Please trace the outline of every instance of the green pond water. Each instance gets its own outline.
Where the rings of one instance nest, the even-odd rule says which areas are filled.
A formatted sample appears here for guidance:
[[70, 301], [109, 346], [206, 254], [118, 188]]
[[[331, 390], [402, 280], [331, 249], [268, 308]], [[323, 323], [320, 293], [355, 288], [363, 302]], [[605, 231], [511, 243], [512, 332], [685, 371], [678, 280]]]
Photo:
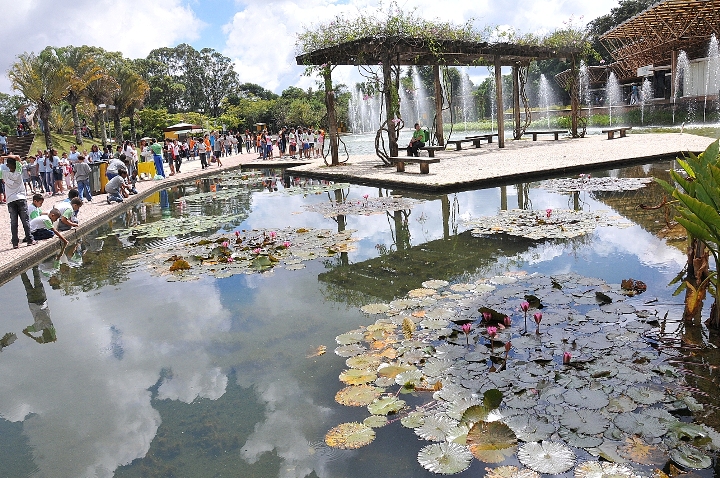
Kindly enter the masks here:
[[[672, 296], [675, 286], [667, 286], [685, 266], [684, 242], [663, 239], [664, 210], [639, 210], [638, 204], [655, 205], [664, 195], [655, 184], [633, 191], [562, 193], [545, 190], [540, 182], [437, 195], [352, 185], [326, 192], [317, 181], [302, 194], [289, 193], [282, 171], [261, 171], [262, 181], [238, 177], [195, 181], [157, 194], [84, 237], [80, 248], [48, 259], [0, 286], [0, 477], [403, 477], [436, 476], [418, 464], [418, 451], [429, 444], [396, 420], [378, 429], [373, 443], [351, 451], [326, 446], [325, 433], [343, 422], [362, 422], [370, 415], [366, 407], [346, 407], [334, 401], [348, 357], [335, 354], [337, 336], [375, 323], [383, 314], [366, 314], [359, 309], [367, 304], [389, 304], [431, 279], [449, 281], [444, 298], [468, 305], [462, 313], [479, 329], [477, 307], [486, 299], [476, 285], [493, 283], [506, 292], [504, 304], [495, 292], [492, 307], [512, 314], [513, 326], [501, 333], [519, 343], [531, 339], [522, 330], [521, 292], [503, 288], [497, 277], [570, 282], [581, 276], [604, 282], [616, 291], [622, 279], [641, 280], [648, 290], [625, 301], [658, 320], [621, 322], [634, 328], [657, 364], [670, 361], [685, 380], [677, 385], [704, 408], [694, 414], [678, 411], [678, 418], [720, 429], [717, 336], [698, 322], [682, 324], [682, 296]], [[606, 210], [611, 223], [572, 239], [535, 240], [507, 235], [474, 236], [467, 222], [514, 208], [538, 211], [569, 209], [594, 213]], [[254, 229], [281, 235], [305, 229], [328, 240], [339, 237], [332, 251], [305, 252], [297, 237], [275, 252], [280, 260], [274, 268], [265, 267], [234, 243]], [[227, 239], [236, 259], [196, 278], [190, 271], [169, 274], [168, 256], [185, 254], [190, 241]], [[159, 228], [149, 238], [127, 233], [126, 228], [179, 217], [216, 217], [216, 224], [194, 223], [199, 232], [164, 237]], [[667, 177], [673, 161], [608, 171], [592, 171], [593, 177]], [[362, 208], [398, 194], [417, 202], [403, 210], [362, 215]], [[432, 391], [398, 395], [408, 404], [396, 417], [432, 401]], [[357, 204], [341, 217], [327, 217], [314, 211], [340, 200]], [[483, 476], [487, 467], [519, 463], [513, 455], [503, 463], [488, 464], [475, 459], [460, 476]], [[542, 332], [549, 337], [563, 331], [563, 321], [552, 321], [554, 306], [546, 305]], [[649, 476], [656, 467], [671, 473], [668, 457], [656, 465], [636, 465], [637, 474]], [[717, 452], [705, 451], [713, 465], [692, 474], [710, 477], [718, 474]], [[465, 338], [453, 325], [452, 347], [465, 347]], [[467, 348], [487, 354], [481, 337], [473, 336], [474, 345]], [[576, 446], [577, 462], [598, 459]], [[674, 387], [652, 376], [649, 385]], [[600, 304], [575, 307], [582, 314]], [[453, 284], [473, 285], [449, 292]], [[630, 361], [627, 355], [617, 354], [617, 362]], [[505, 402], [519, 399], [504, 391]], [[708, 317], [709, 300], [702, 315]]]

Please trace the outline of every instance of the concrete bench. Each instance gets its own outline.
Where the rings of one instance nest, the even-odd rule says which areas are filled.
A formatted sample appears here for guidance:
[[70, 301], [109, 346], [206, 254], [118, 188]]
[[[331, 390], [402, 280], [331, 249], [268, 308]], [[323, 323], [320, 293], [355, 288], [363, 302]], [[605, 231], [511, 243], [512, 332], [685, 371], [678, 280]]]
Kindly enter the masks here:
[[[445, 150], [445, 146], [425, 146], [417, 149], [420, 151], [427, 151], [430, 158], [434, 158], [434, 155], [435, 151], [440, 151]], [[405, 148], [406, 150], [409, 148]]]
[[420, 174], [429, 174], [429, 164], [434, 163], [439, 163], [441, 159], [433, 158], [422, 158], [407, 156], [409, 157], [391, 157], [387, 159], [392, 163], [396, 165], [397, 172], [405, 172], [405, 164], [409, 164], [418, 163], [420, 166]]
[[447, 142], [448, 145], [452, 144], [455, 145], [456, 151], [462, 150], [462, 143], [473, 143], [474, 148], [480, 148], [481, 141], [487, 138], [481, 137], [472, 137], [459, 140], [451, 140]]
[[563, 134], [566, 133], [566, 130], [544, 130], [542, 131], [526, 131], [525, 134], [532, 135], [532, 141], [537, 141], [537, 135], [553, 135], [555, 141], [559, 140], [559, 134]]
[[602, 133], [607, 133], [608, 137], [608, 140], [614, 139], [615, 135], [615, 133], [619, 133], [620, 137], [626, 137], [626, 132], [632, 129], [632, 127], [619, 127], [615, 128], [611, 128], [602, 130]]

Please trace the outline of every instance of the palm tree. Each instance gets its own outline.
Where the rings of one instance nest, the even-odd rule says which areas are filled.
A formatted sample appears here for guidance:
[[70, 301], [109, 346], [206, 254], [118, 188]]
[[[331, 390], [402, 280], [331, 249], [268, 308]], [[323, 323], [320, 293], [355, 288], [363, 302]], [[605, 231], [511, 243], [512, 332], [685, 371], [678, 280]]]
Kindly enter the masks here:
[[115, 62], [109, 71], [112, 76], [117, 82], [119, 87], [115, 92], [111, 99], [115, 107], [114, 123], [117, 144], [120, 144], [123, 140], [123, 136], [120, 119], [124, 115], [129, 115], [131, 118], [131, 123], [134, 123], [134, 114], [135, 110], [141, 107], [144, 100], [148, 95], [150, 88], [148, 84], [133, 68], [133, 63], [124, 59], [123, 61]]
[[8, 73], [13, 89], [17, 90], [29, 101], [37, 106], [40, 119], [43, 124], [44, 135], [47, 150], [52, 148], [52, 140], [50, 132], [50, 114], [53, 107], [61, 102], [67, 96], [66, 69], [61, 63], [52, 48], [48, 47], [37, 55], [33, 53], [24, 53], [18, 56], [18, 60], [12, 66]]
[[56, 53], [61, 63], [67, 67], [65, 79], [68, 87], [66, 99], [71, 108], [76, 140], [77, 144], [82, 144], [83, 140], [77, 107], [81, 100], [86, 97], [88, 88], [91, 83], [108, 75], [97, 62], [96, 59], [97, 52], [93, 48], [85, 46], [80, 47], [68, 46], [55, 49]]

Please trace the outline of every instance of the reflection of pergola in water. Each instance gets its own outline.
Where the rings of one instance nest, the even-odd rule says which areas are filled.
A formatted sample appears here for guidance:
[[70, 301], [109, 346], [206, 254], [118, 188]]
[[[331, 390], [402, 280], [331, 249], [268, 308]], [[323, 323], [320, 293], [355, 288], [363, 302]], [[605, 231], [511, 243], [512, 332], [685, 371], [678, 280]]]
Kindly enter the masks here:
[[[334, 112], [330, 66], [345, 65], [382, 65], [383, 92], [390, 156], [398, 156], [397, 131], [392, 126], [392, 120], [400, 112], [393, 110], [392, 98], [398, 96], [399, 66], [432, 66], [434, 75], [436, 121], [435, 127], [437, 144], [443, 146], [442, 110], [443, 100], [439, 66], [468, 66], [494, 65], [496, 99], [498, 112], [504, 111], [501, 66], [511, 66], [513, 70], [513, 97], [515, 130], [520, 131], [520, 84], [519, 75], [520, 67], [529, 65], [530, 61], [569, 57], [579, 52], [574, 48], [552, 48], [544, 46], [481, 42], [462, 40], [434, 40], [430, 42], [422, 38], [402, 37], [389, 37], [381, 38], [368, 37], [317, 50], [296, 57], [297, 65], [310, 65], [329, 66], [322, 69], [324, 75], [333, 163], [337, 165], [337, 123]], [[504, 114], [497, 114], [498, 146], [504, 148]]]
[[[387, 212], [393, 234], [393, 244], [395, 250], [359, 263], [350, 264], [346, 252], [340, 253], [339, 264], [318, 277], [320, 281], [384, 300], [392, 300], [398, 291], [407, 291], [420, 287], [422, 282], [430, 278], [445, 279], [456, 279], [468, 274], [473, 274], [479, 269], [492, 267], [499, 258], [524, 252], [536, 242], [525, 238], [505, 236], [494, 236], [484, 239], [475, 238], [468, 232], [458, 233], [457, 215], [458, 211], [448, 195], [436, 195], [405, 191], [390, 191], [391, 196], [400, 193], [404, 196], [427, 201], [440, 201], [443, 227], [443, 238], [412, 246], [408, 223], [411, 210]], [[528, 208], [527, 183], [514, 185], [517, 191], [517, 208]], [[500, 186], [500, 209], [508, 210], [507, 186]], [[346, 216], [337, 216], [338, 232], [345, 230]], [[335, 201], [342, 199], [342, 192], [335, 190]]]

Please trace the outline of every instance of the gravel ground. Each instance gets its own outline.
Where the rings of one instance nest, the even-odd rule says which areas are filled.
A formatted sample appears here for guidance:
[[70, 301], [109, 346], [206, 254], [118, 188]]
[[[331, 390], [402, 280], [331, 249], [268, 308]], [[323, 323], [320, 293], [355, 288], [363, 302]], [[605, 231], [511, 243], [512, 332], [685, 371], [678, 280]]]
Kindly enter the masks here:
[[[348, 162], [338, 167], [326, 167], [321, 159], [292, 169], [296, 172], [332, 180], [434, 191], [466, 188], [534, 178], [564, 172], [582, 172], [600, 166], [616, 167], [625, 164], [670, 157], [689, 151], [701, 152], [712, 142], [711, 138], [679, 133], [661, 134], [631, 134], [627, 137], [607, 140], [605, 136], [597, 135], [581, 139], [562, 139], [555, 141], [541, 136], [536, 143], [529, 140], [506, 141], [506, 148], [498, 149], [497, 143], [485, 144], [479, 149], [470, 147], [461, 151], [442, 151], [435, 155], [441, 162], [430, 165], [430, 174], [420, 174], [418, 164], [406, 165], [406, 172], [400, 173], [393, 167], [378, 167], [380, 160], [374, 155], [353, 156]], [[161, 181], [140, 181], [137, 185], [139, 194], [131, 197], [123, 204], [107, 205], [104, 193], [94, 197], [92, 202], [84, 205], [79, 214], [80, 224], [77, 230], [63, 233], [70, 241], [103, 223], [129, 205], [140, 201], [150, 193], [194, 178], [211, 175], [249, 163], [265, 167], [287, 166], [288, 162], [270, 161], [257, 161], [254, 154], [244, 154], [223, 158], [223, 167], [213, 167], [203, 171], [198, 160], [184, 162], [181, 173]], [[36, 262], [59, 250], [61, 242], [57, 238], [41, 241], [35, 246], [22, 246], [18, 249], [12, 249], [8, 210], [0, 206], [0, 285]], [[53, 197], [45, 200], [43, 211], [49, 211], [52, 205], [65, 198]]]

